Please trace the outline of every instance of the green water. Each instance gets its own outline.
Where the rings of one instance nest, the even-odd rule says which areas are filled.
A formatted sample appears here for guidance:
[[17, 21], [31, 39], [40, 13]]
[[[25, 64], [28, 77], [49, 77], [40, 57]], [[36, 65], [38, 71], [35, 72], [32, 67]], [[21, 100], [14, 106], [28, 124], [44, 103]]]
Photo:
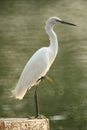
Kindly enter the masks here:
[[78, 25], [77, 27], [72, 27], [61, 25], [56, 25], [54, 29], [58, 37], [59, 43], [59, 51], [56, 59], [48, 74], [53, 80], [53, 82], [44, 81], [44, 83], [40, 84], [39, 91], [39, 105], [40, 113], [44, 115], [50, 119], [51, 116], [61, 115], [65, 117], [65, 119], [56, 121], [50, 120], [51, 130], [87, 130], [87, 35], [87, 25], [86, 27], [87, 19], [87, 1], [85, 0], [53, 0], [13, 0], [15, 1], [9, 0], [1, 0], [0, 3], [0, 117], [26, 117], [31, 116], [35, 114], [34, 105], [34, 87], [27, 93], [22, 101], [17, 100], [10, 97], [10, 91], [15, 87], [23, 68], [29, 59], [35, 51], [41, 47], [49, 45], [49, 40], [47, 35], [44, 30], [45, 22], [50, 16], [57, 16], [67, 21], [74, 23]]

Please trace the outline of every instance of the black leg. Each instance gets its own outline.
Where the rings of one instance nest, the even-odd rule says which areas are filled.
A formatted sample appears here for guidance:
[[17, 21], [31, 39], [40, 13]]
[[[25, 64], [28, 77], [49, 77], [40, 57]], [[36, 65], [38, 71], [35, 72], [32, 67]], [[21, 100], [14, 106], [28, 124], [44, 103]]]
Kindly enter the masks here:
[[35, 103], [36, 115], [35, 117], [38, 118], [39, 114], [38, 105], [38, 95], [37, 90], [37, 86], [34, 87], [36, 87], [35, 90]]

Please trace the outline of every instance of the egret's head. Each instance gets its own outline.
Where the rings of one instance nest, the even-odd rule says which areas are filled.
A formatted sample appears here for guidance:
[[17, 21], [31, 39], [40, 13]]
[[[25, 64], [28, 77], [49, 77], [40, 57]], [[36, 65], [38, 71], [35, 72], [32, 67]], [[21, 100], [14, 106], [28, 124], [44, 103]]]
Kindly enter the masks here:
[[66, 24], [74, 26], [76, 26], [76, 25], [69, 22], [64, 21], [61, 19], [57, 17], [51, 17], [47, 20], [47, 24], [50, 24], [52, 26], [59, 22], [59, 23]]
[[61, 19], [57, 17], [51, 17], [47, 20], [47, 24], [48, 23], [52, 25], [56, 24], [58, 21], [61, 21]]

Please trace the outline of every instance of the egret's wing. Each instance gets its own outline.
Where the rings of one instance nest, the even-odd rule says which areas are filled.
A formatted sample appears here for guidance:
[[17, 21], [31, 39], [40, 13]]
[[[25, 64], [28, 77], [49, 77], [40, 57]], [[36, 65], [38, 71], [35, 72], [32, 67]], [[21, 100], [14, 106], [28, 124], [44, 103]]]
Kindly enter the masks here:
[[49, 68], [48, 69], [49, 63], [49, 55], [48, 50], [45, 46], [44, 48], [39, 49], [31, 58], [26, 65], [21, 75], [17, 85], [15, 89], [13, 91], [13, 96], [15, 96], [17, 98], [22, 99], [25, 94], [27, 90], [28, 88], [29, 90], [32, 86], [36, 85], [36, 81], [40, 78], [46, 74]]

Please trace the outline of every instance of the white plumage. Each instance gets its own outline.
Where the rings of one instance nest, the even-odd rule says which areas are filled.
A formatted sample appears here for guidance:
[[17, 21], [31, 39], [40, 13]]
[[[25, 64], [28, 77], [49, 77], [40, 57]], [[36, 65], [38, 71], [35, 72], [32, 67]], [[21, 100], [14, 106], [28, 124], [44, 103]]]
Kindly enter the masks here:
[[57, 54], [58, 50], [58, 44], [57, 37], [54, 31], [53, 30], [53, 25], [58, 22], [67, 24], [75, 26], [74, 24], [62, 21], [62, 20], [56, 17], [52, 17], [47, 20], [45, 28], [48, 35], [49, 35], [50, 39], [50, 45], [48, 47], [44, 47], [36, 51], [36, 52], [30, 59], [26, 65], [21, 75], [16, 87], [13, 91], [13, 96], [14, 96], [19, 99], [22, 99], [26, 93], [26, 91], [32, 87], [32, 86], [37, 85], [37, 82], [38, 84], [40, 80], [39, 79], [44, 76], [45, 76], [53, 62]]

